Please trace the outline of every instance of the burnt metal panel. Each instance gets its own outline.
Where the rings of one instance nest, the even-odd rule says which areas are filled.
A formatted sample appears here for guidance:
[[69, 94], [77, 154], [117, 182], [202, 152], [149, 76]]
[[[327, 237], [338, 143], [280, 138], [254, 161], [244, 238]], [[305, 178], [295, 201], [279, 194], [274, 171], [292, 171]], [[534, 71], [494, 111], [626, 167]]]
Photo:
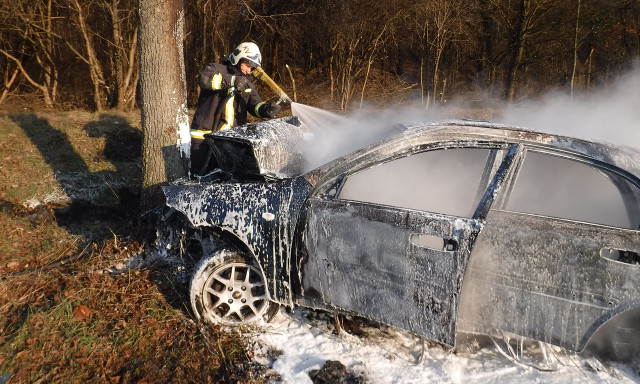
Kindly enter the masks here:
[[461, 299], [460, 330], [492, 334], [500, 329], [574, 350], [581, 351], [597, 328], [614, 315], [638, 304], [640, 296], [640, 266], [607, 259], [601, 255], [604, 249], [613, 249], [640, 252], [640, 232], [533, 215], [501, 211], [490, 211], [484, 228], [477, 240], [470, 258]]
[[291, 290], [291, 246], [297, 216], [310, 188], [307, 182], [302, 178], [294, 178], [271, 183], [260, 183], [246, 184], [228, 183], [207, 185], [171, 186], [162, 187], [166, 198], [166, 205], [184, 214], [194, 227], [213, 226], [231, 233], [246, 244], [258, 261], [267, 279], [269, 292], [272, 300], [288, 305], [292, 305]]
[[[308, 258], [302, 262], [302, 294], [308, 298], [385, 323], [402, 328], [448, 345], [455, 345], [455, 340], [458, 300], [469, 251], [480, 227], [476, 220], [446, 217], [442, 215], [355, 202], [333, 201], [311, 198], [305, 206], [306, 224], [304, 239]], [[440, 249], [431, 248], [410, 240], [417, 235], [430, 235], [442, 239]], [[451, 250], [444, 249], [448, 243]]]
[[238, 179], [245, 179], [260, 176], [272, 178], [289, 178], [299, 175], [303, 172], [304, 162], [301, 151], [306, 129], [294, 115], [257, 123], [250, 123], [231, 130], [225, 130], [205, 135], [205, 139], [210, 145], [220, 167]]

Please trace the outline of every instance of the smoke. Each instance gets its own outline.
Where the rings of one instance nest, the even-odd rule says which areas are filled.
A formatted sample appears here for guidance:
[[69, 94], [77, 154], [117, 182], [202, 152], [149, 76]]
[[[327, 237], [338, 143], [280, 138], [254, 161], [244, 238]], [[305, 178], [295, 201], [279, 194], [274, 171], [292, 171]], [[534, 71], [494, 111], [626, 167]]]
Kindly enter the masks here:
[[333, 159], [357, 149], [373, 141], [375, 137], [385, 136], [391, 131], [385, 123], [369, 124], [367, 119], [362, 114], [340, 115], [317, 108], [301, 104], [292, 103], [292, 114], [298, 117], [307, 128], [310, 134], [305, 141], [301, 149], [305, 160], [305, 172], [313, 169]]
[[548, 94], [538, 101], [534, 102], [528, 102], [506, 108], [502, 111], [502, 116], [496, 121], [510, 125], [514, 125], [533, 130], [587, 139], [640, 148], [640, 69], [620, 77], [612, 86], [593, 90], [587, 93], [578, 93], [572, 97], [568, 94], [556, 91]]
[[426, 111], [422, 108], [412, 107], [395, 108], [383, 110], [364, 109], [348, 114], [338, 114], [306, 105], [296, 103], [292, 103], [292, 114], [298, 117], [307, 128], [309, 132], [301, 150], [305, 159], [305, 172], [322, 165], [329, 161], [397, 133], [401, 132], [400, 124], [407, 123], [434, 121], [443, 117], [442, 111]]
[[419, 105], [393, 105], [385, 109], [365, 108], [349, 114], [339, 114], [297, 103], [292, 104], [293, 115], [298, 116], [312, 134], [303, 150], [309, 170], [356, 149], [399, 132], [398, 124], [466, 118], [490, 121], [532, 130], [581, 138], [640, 148], [640, 72], [640, 68], [618, 78], [606, 87], [593, 88], [588, 92], [574, 92], [573, 97], [565, 91], [553, 91], [537, 99], [500, 107], [496, 100], [487, 100], [480, 104], [477, 100], [467, 103], [460, 101], [427, 109]]

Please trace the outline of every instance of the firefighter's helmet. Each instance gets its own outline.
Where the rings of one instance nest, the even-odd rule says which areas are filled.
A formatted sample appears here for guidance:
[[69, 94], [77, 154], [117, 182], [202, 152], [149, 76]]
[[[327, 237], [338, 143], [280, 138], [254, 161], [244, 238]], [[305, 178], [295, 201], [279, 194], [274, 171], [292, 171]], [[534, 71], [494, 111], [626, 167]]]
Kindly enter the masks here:
[[258, 47], [255, 43], [249, 42], [243, 42], [237, 46], [235, 50], [228, 56], [229, 60], [232, 65], [236, 65], [240, 62], [244, 60], [253, 67], [259, 67], [261, 64], [261, 55], [260, 51]]

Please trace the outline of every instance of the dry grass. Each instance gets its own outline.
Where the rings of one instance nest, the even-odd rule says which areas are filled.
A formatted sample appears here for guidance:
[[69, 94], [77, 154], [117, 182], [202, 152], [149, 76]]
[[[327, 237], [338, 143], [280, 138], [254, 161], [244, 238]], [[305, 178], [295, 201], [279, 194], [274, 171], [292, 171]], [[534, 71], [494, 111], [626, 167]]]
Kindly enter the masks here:
[[[87, 257], [49, 269], [31, 268], [3, 277], [0, 311], [2, 320], [0, 338], [0, 372], [12, 374], [12, 382], [35, 382], [40, 381], [65, 382], [230, 382], [237, 375], [235, 369], [248, 363], [243, 344], [237, 337], [214, 328], [201, 329], [185, 312], [168, 304], [167, 293], [162, 291], [155, 270], [128, 270], [115, 274], [108, 272], [113, 262], [141, 251], [137, 243], [108, 242], [100, 246], [93, 244]], [[222, 349], [210, 348], [211, 340], [221, 340]]]
[[189, 315], [179, 286], [171, 282], [172, 271], [151, 267], [128, 268], [127, 263], [133, 258], [144, 258], [145, 247], [143, 229], [137, 219], [136, 200], [140, 174], [139, 157], [130, 155], [139, 143], [139, 124], [134, 116], [66, 112], [43, 114], [6, 114], [0, 117], [0, 284], [0, 377], [10, 383], [60, 383], [113, 382], [117, 383], [264, 382], [264, 369], [253, 364], [239, 335], [195, 323]]

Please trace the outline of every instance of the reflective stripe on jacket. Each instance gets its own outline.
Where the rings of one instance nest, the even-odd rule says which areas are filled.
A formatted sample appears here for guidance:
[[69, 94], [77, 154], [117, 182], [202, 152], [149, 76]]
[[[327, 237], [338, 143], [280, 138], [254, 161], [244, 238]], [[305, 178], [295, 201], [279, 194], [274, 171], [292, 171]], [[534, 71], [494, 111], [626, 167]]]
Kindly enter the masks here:
[[191, 126], [191, 137], [197, 139], [203, 139], [204, 134], [223, 129], [229, 129], [247, 123], [247, 112], [257, 117], [261, 117], [256, 109], [263, 103], [256, 89], [251, 89], [241, 94], [233, 94], [230, 98], [231, 88], [237, 76], [244, 76], [235, 66], [212, 63], [205, 66], [199, 77], [200, 94], [198, 100], [198, 105]]

